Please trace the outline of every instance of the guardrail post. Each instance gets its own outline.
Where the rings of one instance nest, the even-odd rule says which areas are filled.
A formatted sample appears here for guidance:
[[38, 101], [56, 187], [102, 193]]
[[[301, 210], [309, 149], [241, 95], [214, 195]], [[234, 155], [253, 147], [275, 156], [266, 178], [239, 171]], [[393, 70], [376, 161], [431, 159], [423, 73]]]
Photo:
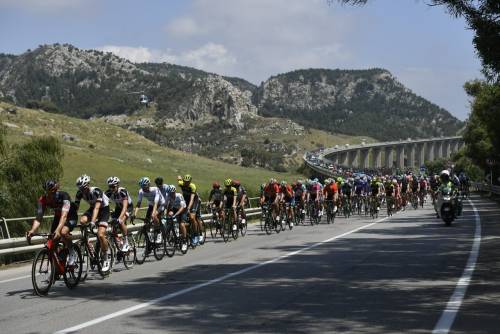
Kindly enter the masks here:
[[[7, 223], [6, 219], [3, 217], [1, 217], [0, 220], [1, 221], [4, 223], [5, 228], [7, 236], [7, 239], [10, 239], [10, 234]], [[3, 229], [2, 231], [2, 238], [4, 238]]]

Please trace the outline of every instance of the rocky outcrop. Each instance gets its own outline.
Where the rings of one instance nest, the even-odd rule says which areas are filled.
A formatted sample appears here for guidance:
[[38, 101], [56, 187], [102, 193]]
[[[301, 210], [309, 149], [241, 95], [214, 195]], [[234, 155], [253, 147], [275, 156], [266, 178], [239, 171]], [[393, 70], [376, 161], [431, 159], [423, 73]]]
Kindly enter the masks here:
[[300, 70], [275, 76], [263, 83], [256, 93], [260, 115], [285, 117], [305, 125], [333, 132], [342, 132], [347, 134], [366, 135], [382, 140], [392, 140], [404, 137], [421, 138], [444, 135], [453, 135], [461, 128], [462, 123], [445, 110], [416, 95], [396, 80], [391, 73], [383, 69], [361, 70], [339, 70], [312, 69], [308, 70]]

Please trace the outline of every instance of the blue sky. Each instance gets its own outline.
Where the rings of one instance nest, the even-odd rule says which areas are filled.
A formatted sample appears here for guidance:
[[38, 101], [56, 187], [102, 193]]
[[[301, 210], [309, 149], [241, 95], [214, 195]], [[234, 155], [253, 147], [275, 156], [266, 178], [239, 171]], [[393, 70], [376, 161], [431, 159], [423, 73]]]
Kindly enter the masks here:
[[399, 81], [418, 94], [443, 107], [462, 120], [467, 117], [469, 110], [468, 99], [462, 88], [464, 81], [481, 77], [480, 66], [472, 45], [472, 33], [461, 19], [452, 18], [440, 7], [428, 7], [423, 0], [371, 0], [368, 5], [360, 7], [343, 6], [335, 2], [330, 6], [327, 0], [148, 0], [143, 1], [117, 0], [0, 0], [0, 52], [18, 54], [42, 44], [69, 43], [81, 48], [90, 49], [95, 48], [110, 51], [134, 61], [170, 62], [194, 67], [221, 74], [241, 77], [258, 84], [272, 75], [300, 68], [338, 68], [361, 69], [375, 67], [387, 68]]

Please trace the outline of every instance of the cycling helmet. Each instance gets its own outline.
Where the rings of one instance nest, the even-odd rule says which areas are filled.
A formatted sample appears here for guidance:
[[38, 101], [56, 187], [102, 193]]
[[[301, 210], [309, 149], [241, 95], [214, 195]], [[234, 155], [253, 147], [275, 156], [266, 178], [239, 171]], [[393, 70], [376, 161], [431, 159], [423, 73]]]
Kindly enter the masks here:
[[225, 186], [228, 187], [232, 185], [232, 179], [229, 178], [225, 180], [224, 183]]
[[287, 184], [287, 182], [283, 180], [282, 182], [281, 180], [281, 186], [286, 186]]
[[294, 188], [298, 185], [297, 184], [296, 182], [292, 182], [292, 185], [291, 183], [292, 188]]
[[331, 182], [329, 178], [327, 178], [327, 180], [326, 178], [324, 182], [325, 186], [329, 184], [331, 183], [329, 182]]
[[114, 186], [119, 184], [120, 183], [120, 179], [119, 178], [115, 176], [112, 176], [108, 178], [107, 181], [108, 186]]
[[302, 185], [303, 181], [302, 180], [298, 180], [297, 183], [297, 185]]
[[193, 179], [192, 178], [190, 174], [187, 174], [183, 176], [182, 180], [185, 182], [189, 182]]
[[141, 188], [146, 187], [148, 187], [150, 184], [150, 179], [147, 177], [142, 177], [139, 181], [139, 185]]
[[239, 180], [233, 180], [232, 183], [235, 187], [239, 187], [241, 183], [240, 182]]
[[45, 182], [43, 185], [44, 190], [48, 192], [56, 190], [58, 188], [58, 184], [57, 181], [51, 179], [46, 181]]
[[397, 184], [397, 180], [395, 179], [393, 179], [392, 182], [395, 186]]
[[90, 182], [90, 178], [89, 176], [84, 174], [85, 175], [81, 175], [76, 181], [76, 186], [79, 188], [83, 188], [88, 186]]
[[343, 178], [342, 177], [338, 177], [337, 180], [338, 184], [339, 183], [343, 182]]
[[214, 181], [212, 185], [213, 188], [218, 188], [216, 189], [220, 188], [220, 184], [216, 181]]
[[157, 186], [161, 186], [162, 185], [164, 181], [162, 177], [158, 176], [160, 177], [155, 178], [155, 180], [154, 181]]
[[176, 189], [174, 185], [167, 185], [166, 188], [166, 192], [169, 193], [175, 193], [176, 191]]

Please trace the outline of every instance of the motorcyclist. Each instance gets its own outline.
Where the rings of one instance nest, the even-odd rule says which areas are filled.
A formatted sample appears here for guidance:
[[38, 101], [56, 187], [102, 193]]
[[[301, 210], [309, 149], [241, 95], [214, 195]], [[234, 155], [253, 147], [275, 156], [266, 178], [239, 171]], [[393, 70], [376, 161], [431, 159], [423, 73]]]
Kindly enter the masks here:
[[437, 199], [434, 207], [438, 218], [440, 218], [440, 214], [441, 208], [443, 201], [443, 197], [442, 192], [447, 188], [451, 188], [451, 196], [452, 200], [451, 202], [453, 210], [457, 210], [456, 196], [457, 190], [455, 184], [451, 180], [450, 173], [448, 170], [444, 170], [440, 173], [439, 180], [440, 184], [437, 191]]

